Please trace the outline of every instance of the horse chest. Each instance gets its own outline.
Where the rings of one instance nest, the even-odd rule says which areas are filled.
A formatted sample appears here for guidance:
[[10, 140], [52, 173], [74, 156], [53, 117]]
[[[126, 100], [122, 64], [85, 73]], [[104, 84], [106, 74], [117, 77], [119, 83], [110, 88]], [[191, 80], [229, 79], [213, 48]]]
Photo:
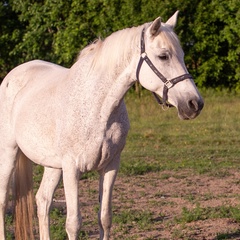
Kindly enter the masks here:
[[114, 121], [105, 128], [105, 131], [96, 133], [95, 131], [92, 131], [92, 135], [91, 133], [88, 141], [86, 141], [83, 148], [81, 148], [78, 154], [78, 166], [80, 171], [84, 172], [94, 170], [99, 170], [106, 166], [110, 161], [114, 161], [116, 156], [120, 156], [117, 154], [120, 154], [125, 145], [127, 135], [129, 128], [129, 124], [128, 119], [125, 113], [123, 117], [123, 114], [118, 121]]

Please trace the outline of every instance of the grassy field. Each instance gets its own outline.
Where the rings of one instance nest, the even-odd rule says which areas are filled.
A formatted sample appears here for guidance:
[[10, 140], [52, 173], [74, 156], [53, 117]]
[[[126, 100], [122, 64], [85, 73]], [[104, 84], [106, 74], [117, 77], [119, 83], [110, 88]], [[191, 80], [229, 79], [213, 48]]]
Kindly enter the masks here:
[[[121, 167], [114, 192], [113, 201], [113, 209], [114, 215], [113, 222], [112, 239], [211, 239], [240, 239], [240, 228], [227, 229], [224, 224], [222, 228], [202, 236], [209, 226], [204, 227], [207, 221], [211, 221], [213, 228], [230, 220], [238, 226], [240, 222], [240, 199], [239, 192], [228, 192], [224, 179], [239, 189], [240, 181], [234, 174], [240, 172], [240, 95], [225, 92], [217, 93], [213, 91], [203, 92], [205, 106], [201, 114], [195, 120], [183, 121], [178, 118], [176, 109], [162, 110], [150, 93], [144, 90], [143, 95], [140, 99], [133, 93], [128, 93], [125, 99], [127, 105], [131, 127], [125, 148], [122, 155]], [[98, 207], [98, 183], [96, 174], [86, 174], [80, 182], [80, 198], [82, 209], [83, 227], [79, 239], [98, 239], [97, 215]], [[52, 239], [67, 239], [64, 229], [66, 209], [64, 204], [55, 204], [51, 214], [51, 229]], [[63, 192], [60, 186], [55, 195], [55, 199], [64, 199]], [[35, 170], [35, 179], [39, 182], [42, 170], [38, 166]], [[202, 228], [202, 233], [197, 235], [195, 227]], [[212, 206], [207, 205], [211, 199], [211, 204], [221, 199], [219, 203]], [[8, 215], [8, 225], [11, 229], [12, 220]], [[8, 232], [8, 239], [12, 239], [12, 233]], [[235, 200], [234, 204], [229, 204], [229, 200]], [[218, 188], [223, 190], [215, 193]], [[210, 185], [214, 180], [216, 185]]]
[[198, 173], [221, 174], [231, 168], [239, 168], [240, 150], [240, 96], [227, 93], [215, 93], [210, 91], [204, 94], [205, 106], [202, 112], [196, 119], [189, 121], [183, 121], [178, 119], [176, 109], [171, 109], [164, 111], [157, 105], [154, 99], [149, 92], [145, 92], [144, 96], [140, 99], [134, 98], [129, 94], [126, 98], [131, 125], [131, 129], [126, 146], [122, 158], [122, 165], [121, 172], [128, 175], [135, 174], [142, 174], [148, 171], [175, 170], [177, 171], [190, 168]]

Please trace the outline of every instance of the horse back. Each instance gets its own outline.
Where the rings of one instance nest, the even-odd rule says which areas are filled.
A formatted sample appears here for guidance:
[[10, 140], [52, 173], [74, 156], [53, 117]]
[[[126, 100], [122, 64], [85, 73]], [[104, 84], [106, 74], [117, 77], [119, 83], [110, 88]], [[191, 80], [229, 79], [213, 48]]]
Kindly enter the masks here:
[[[60, 81], [65, 78], [68, 73], [68, 69], [48, 62], [38, 60], [34, 60], [20, 65], [12, 70], [8, 74], [4, 79], [0, 87], [0, 132], [8, 137], [10, 141], [14, 142], [17, 141], [18, 146], [17, 136], [22, 136], [31, 129], [35, 131], [37, 130], [36, 124], [39, 123], [39, 127], [44, 120], [49, 118], [48, 122], [44, 123], [46, 127], [52, 125], [53, 114], [45, 105], [53, 103], [56, 94], [54, 93]], [[41, 115], [50, 117], [43, 119]]]
[[4, 79], [1, 85], [0, 96], [2, 98], [6, 98], [13, 101], [16, 96], [23, 88], [27, 88], [31, 84], [35, 84], [35, 88], [46, 83], [51, 84], [65, 75], [68, 69], [55, 64], [44, 61], [38, 60], [34, 60], [29, 62], [24, 63], [11, 70]]

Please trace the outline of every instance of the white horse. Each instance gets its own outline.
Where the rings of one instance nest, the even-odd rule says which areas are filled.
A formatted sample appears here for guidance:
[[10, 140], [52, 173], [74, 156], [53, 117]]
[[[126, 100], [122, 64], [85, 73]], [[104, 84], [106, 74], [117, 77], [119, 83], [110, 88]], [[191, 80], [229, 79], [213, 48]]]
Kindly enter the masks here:
[[[22, 225], [15, 231], [16, 239], [33, 239], [31, 221], [24, 217], [26, 213], [31, 216], [33, 209], [21, 210], [21, 204], [26, 204], [25, 199], [31, 199], [28, 195], [32, 189], [28, 185], [31, 181], [31, 165], [28, 159], [45, 167], [43, 179], [36, 197], [40, 231], [40, 239], [50, 239], [49, 230], [49, 210], [54, 192], [62, 173], [67, 207], [66, 232], [70, 240], [77, 239], [81, 221], [78, 198], [78, 181], [82, 173], [96, 169], [100, 175], [99, 187], [100, 203], [99, 217], [100, 239], [109, 240], [112, 219], [111, 206], [112, 189], [119, 168], [120, 154], [124, 146], [129, 127], [128, 117], [123, 98], [128, 89], [138, 80], [143, 87], [162, 97], [163, 104], [167, 106], [167, 101], [177, 108], [179, 117], [183, 119], [193, 119], [198, 115], [203, 107], [203, 101], [191, 77], [188, 73], [184, 63], [184, 54], [177, 37], [173, 31], [177, 18], [178, 11], [164, 24], [159, 18], [150, 23], [116, 32], [109, 36], [104, 41], [99, 40], [82, 50], [76, 63], [69, 69], [47, 62], [36, 60], [25, 63], [15, 68], [5, 77], [0, 89], [0, 239], [5, 240], [4, 219], [7, 195], [10, 180], [15, 168], [19, 171], [15, 178], [16, 189], [20, 191], [16, 196], [16, 205], [20, 212], [16, 212], [16, 219], [20, 218], [21, 224], [29, 224], [27, 228]], [[26, 189], [20, 188], [21, 183]]]

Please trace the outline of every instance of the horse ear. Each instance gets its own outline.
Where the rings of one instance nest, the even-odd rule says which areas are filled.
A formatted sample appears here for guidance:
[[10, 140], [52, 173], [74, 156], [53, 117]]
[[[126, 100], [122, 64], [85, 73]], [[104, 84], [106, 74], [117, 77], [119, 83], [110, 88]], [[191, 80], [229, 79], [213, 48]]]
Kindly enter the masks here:
[[168, 25], [173, 29], [175, 28], [177, 22], [177, 18], [178, 16], [179, 10], [177, 10], [172, 17], [170, 17], [166, 23]]
[[161, 18], [159, 17], [157, 18], [153, 21], [153, 22], [150, 27], [150, 34], [151, 36], [155, 36], [158, 35], [159, 31], [160, 33], [161, 22]]

